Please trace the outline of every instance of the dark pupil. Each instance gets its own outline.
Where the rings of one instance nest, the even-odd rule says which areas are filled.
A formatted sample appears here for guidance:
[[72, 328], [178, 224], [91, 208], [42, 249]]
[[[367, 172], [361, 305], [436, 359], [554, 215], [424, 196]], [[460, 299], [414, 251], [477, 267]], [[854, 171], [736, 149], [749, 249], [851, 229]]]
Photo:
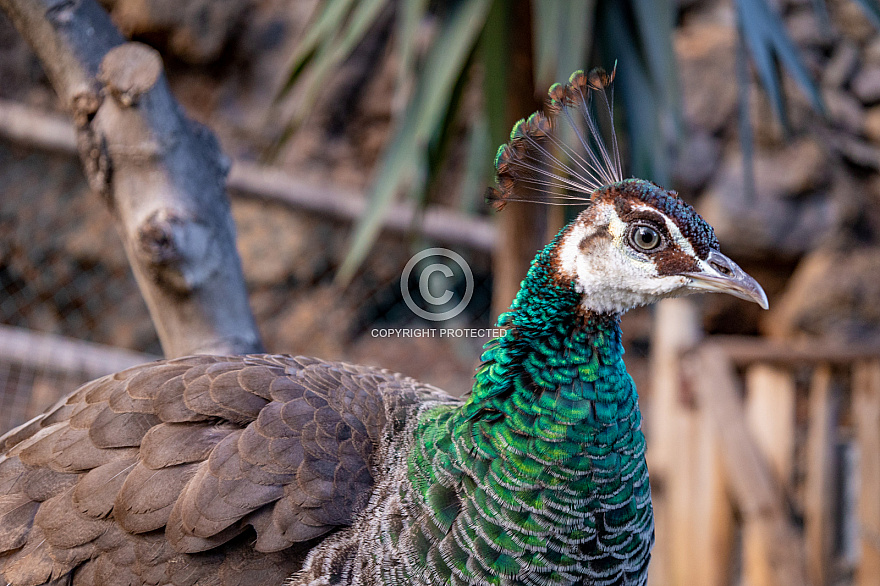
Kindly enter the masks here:
[[638, 226], [634, 235], [635, 244], [640, 248], [647, 250], [655, 248], [659, 243], [660, 238], [658, 233], [654, 229], [644, 226]]

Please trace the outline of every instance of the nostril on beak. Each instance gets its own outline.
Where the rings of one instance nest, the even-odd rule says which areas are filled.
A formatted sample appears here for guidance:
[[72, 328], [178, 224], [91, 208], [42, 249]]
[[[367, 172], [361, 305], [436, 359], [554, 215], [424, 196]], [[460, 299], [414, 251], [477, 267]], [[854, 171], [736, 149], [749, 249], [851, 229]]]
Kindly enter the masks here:
[[733, 271], [729, 267], [717, 262], [713, 261], [709, 265], [723, 275], [728, 277], [733, 276]]

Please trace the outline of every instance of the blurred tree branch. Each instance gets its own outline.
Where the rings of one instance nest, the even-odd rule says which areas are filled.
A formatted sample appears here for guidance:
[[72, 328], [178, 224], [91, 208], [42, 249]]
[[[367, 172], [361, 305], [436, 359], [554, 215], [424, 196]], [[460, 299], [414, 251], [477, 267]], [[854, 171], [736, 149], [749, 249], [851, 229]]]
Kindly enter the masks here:
[[0, 0], [0, 5], [38, 56], [51, 82], [76, 123], [78, 148], [91, 188], [102, 195], [114, 216], [137, 282], [146, 301], [167, 357], [198, 353], [244, 353], [262, 351], [262, 344], [248, 302], [224, 183], [229, 164], [209, 130], [187, 119], [168, 89], [159, 54], [143, 44], [127, 43], [95, 0]]

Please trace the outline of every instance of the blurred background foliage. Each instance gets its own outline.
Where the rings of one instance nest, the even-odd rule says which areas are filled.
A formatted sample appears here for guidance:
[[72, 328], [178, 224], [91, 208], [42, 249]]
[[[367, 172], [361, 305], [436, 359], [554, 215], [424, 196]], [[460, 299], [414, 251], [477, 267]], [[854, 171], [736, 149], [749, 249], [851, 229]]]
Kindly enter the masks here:
[[[509, 302], [529, 262], [563, 220], [557, 209], [513, 204], [495, 216], [481, 200], [492, 175], [492, 158], [516, 120], [541, 107], [548, 87], [577, 69], [617, 64], [616, 117], [628, 174], [649, 178], [677, 190], [714, 225], [726, 252], [759, 278], [772, 298], [766, 314], [716, 298], [702, 299], [707, 332], [790, 336], [834, 334], [842, 339], [870, 338], [880, 331], [880, 281], [870, 278], [880, 258], [880, 13], [876, 0], [488, 0], [438, 2], [434, 0], [192, 0], [171, 5], [164, 0], [101, 0], [124, 33], [161, 51], [172, 90], [192, 117], [213, 129], [233, 161], [254, 163], [274, 152], [268, 191], [242, 194], [233, 168], [230, 193], [254, 309], [270, 348], [390, 366], [448, 387], [466, 387], [480, 342], [434, 341], [423, 369], [412, 364], [410, 341], [376, 340], [367, 335], [373, 325], [422, 326], [402, 302], [398, 277], [416, 249], [447, 245], [468, 258], [479, 287], [461, 323], [487, 325]], [[20, 136], [0, 143], [0, 322], [154, 352], [156, 339], [134, 288], [105, 277], [128, 274], [100, 202], [90, 200], [76, 160], [15, 143]], [[3, 100], [34, 109], [32, 129], [49, 113], [66, 117], [36, 60], [0, 14], [0, 131], [7, 127]], [[650, 320], [626, 327], [646, 355]], [[448, 349], [448, 363], [438, 362], [439, 346]], [[461, 375], [454, 385], [442, 379], [453, 371]], [[340, 269], [351, 285], [338, 287]]]
[[[564, 82], [573, 71], [594, 66], [617, 67], [616, 95], [623, 108], [616, 126], [625, 133], [626, 173], [670, 185], [673, 156], [681, 134], [681, 93], [672, 41], [679, 3], [672, 0], [530, 0], [526, 23], [513, 0], [453, 0], [441, 3], [424, 0], [326, 0], [317, 6], [308, 29], [292, 55], [278, 101], [299, 90], [296, 108], [287, 116], [278, 146], [282, 146], [301, 125], [319, 100], [326, 98], [326, 79], [347, 59], [369, 33], [390, 24], [393, 33], [385, 38], [390, 50], [397, 54], [393, 131], [368, 188], [369, 208], [357, 225], [338, 279], [347, 283], [367, 255], [379, 231], [383, 215], [400, 193], [423, 206], [438, 186], [455, 122], [462, 119], [467, 129], [468, 166], [461, 176], [464, 210], [476, 210], [491, 176], [490, 160], [511, 129], [511, 102], [536, 101], [555, 82]], [[782, 79], [783, 70], [793, 78], [816, 112], [825, 114], [822, 97], [776, 9], [766, 0], [730, 0], [735, 4], [741, 62], [747, 54], [784, 130], [789, 128]], [[748, 101], [740, 91], [740, 139], [745, 158], [751, 161], [753, 148]], [[510, 81], [511, 62], [518, 59], [531, 60], [534, 79], [527, 85]], [[856, 0], [871, 21], [880, 25], [880, 7], [875, 0]], [[813, 0], [814, 9], [825, 27], [832, 27], [824, 0]], [[467, 84], [482, 84], [482, 101], [466, 103]], [[737, 84], [746, 89], [750, 76], [745, 63], [739, 64]], [[516, 112], [515, 119], [529, 112]], [[529, 95], [515, 96], [524, 89]]]
[[[563, 219], [545, 206], [510, 206], [494, 217], [482, 201], [495, 151], [516, 120], [540, 108], [548, 87], [580, 68], [617, 65], [617, 127], [630, 173], [678, 190], [714, 226], [723, 250], [763, 285], [770, 299], [769, 312], [728, 296], [699, 296], [686, 300], [700, 310], [694, 329], [710, 335], [741, 335], [744, 346], [803, 344], [807, 348], [880, 343], [880, 11], [877, 0], [396, 0], [100, 0], [126, 34], [161, 51], [171, 89], [189, 116], [211, 128], [233, 161], [228, 190], [251, 303], [268, 350], [386, 367], [458, 394], [468, 391], [495, 313], [507, 304], [533, 255]], [[93, 343], [157, 354], [157, 337], [102, 198], [89, 190], [77, 158], [71, 122], [34, 57], [9, 22], [0, 13], [0, 341], [12, 345], [9, 327], [27, 342], [0, 356], [0, 427], [9, 428], [40, 412], [82, 381], [121, 368], [132, 356]], [[707, 462], [705, 427], [722, 428], [694, 410], [693, 387], [674, 389], [682, 417], [667, 416], [657, 364], [672, 351], [660, 333], [678, 336], [690, 328], [679, 318], [666, 328], [651, 308], [638, 308], [621, 317], [628, 368], [638, 387], [651, 449], [658, 452], [658, 419], [681, 434], [696, 433], [698, 452], [674, 452], [685, 463]], [[844, 405], [847, 370], [836, 367], [823, 385], [798, 364], [793, 386], [773, 375], [770, 392], [747, 392], [762, 400], [754, 412], [786, 422], [794, 444], [787, 475], [779, 480], [798, 525], [810, 511], [806, 478], [809, 430], [827, 429], [813, 408], [814, 388]], [[412, 313], [402, 298], [401, 273], [414, 251], [446, 245], [465, 257], [477, 285], [466, 311], [449, 323], [428, 322]], [[839, 462], [829, 469], [844, 498], [833, 503], [834, 548], [828, 581], [814, 584], [875, 584], [877, 570], [860, 582], [852, 578], [860, 556], [851, 498], [859, 460], [850, 409], [843, 409], [827, 449]], [[658, 584], [741, 584], [737, 572], [724, 572], [722, 581], [665, 579], [674, 558], [662, 545], [678, 542], [682, 566], [700, 572], [703, 549], [658, 536], [653, 572]], [[652, 462], [657, 501], [673, 492], [671, 481], [703, 478], [689, 472], [662, 479]], [[686, 505], [716, 493], [702, 485], [680, 502]], [[869, 546], [880, 569], [875, 529], [860, 533]], [[787, 408], [765, 403], [787, 388], [792, 392]], [[241, 168], [248, 165], [259, 188], [243, 189]], [[443, 327], [478, 330], [474, 336], [440, 336]], [[695, 545], [725, 553], [699, 529]], [[333, 281], [345, 261], [346, 288]], [[425, 336], [381, 334], [408, 328]], [[274, 153], [271, 167], [254, 165]], [[787, 427], [773, 423], [768, 439]], [[47, 142], [46, 128], [61, 130]]]

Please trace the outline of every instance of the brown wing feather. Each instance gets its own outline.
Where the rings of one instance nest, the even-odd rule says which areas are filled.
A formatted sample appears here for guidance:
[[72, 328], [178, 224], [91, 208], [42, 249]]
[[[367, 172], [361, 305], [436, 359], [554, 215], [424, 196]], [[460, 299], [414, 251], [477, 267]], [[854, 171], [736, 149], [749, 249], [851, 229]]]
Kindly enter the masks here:
[[382, 457], [378, 450], [388, 416], [400, 419], [399, 408], [414, 403], [431, 390], [396, 374], [369, 368], [284, 356], [217, 357], [197, 356], [139, 366], [86, 384], [43, 415], [0, 438], [0, 582], [17, 585], [66, 584], [224, 584], [279, 583], [299, 567], [311, 544], [303, 543], [349, 524], [367, 500]]

